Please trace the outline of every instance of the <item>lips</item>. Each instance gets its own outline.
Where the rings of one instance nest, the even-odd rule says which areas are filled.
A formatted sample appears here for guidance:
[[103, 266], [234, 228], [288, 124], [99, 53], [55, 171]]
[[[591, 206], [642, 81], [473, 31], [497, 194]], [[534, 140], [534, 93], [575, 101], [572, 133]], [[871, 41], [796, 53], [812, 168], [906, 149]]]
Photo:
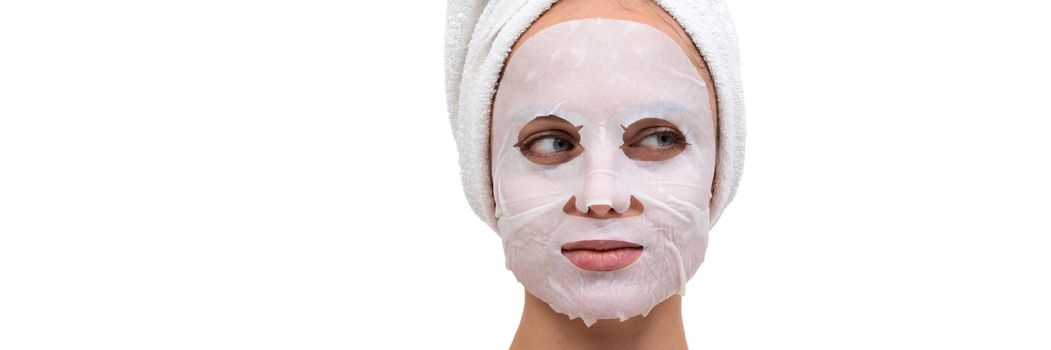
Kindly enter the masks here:
[[590, 271], [612, 271], [624, 268], [635, 262], [642, 254], [643, 246], [633, 243], [614, 240], [585, 240], [568, 243], [562, 246], [562, 254], [572, 263], [579, 268]]

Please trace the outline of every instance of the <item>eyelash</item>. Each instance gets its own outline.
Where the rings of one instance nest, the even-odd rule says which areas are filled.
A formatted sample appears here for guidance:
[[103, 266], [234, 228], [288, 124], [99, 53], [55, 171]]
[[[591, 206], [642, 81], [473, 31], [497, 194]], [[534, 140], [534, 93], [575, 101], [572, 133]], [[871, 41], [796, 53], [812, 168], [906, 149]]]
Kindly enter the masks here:
[[[680, 132], [675, 129], [667, 127], [654, 127], [655, 131], [647, 133], [632, 144], [628, 145], [628, 147], [637, 147], [638, 143], [647, 138], [654, 135], [666, 134], [671, 135], [675, 142], [675, 144], [682, 144], [683, 146], [690, 145], [687, 142], [687, 133]], [[676, 146], [673, 145], [663, 149], [669, 149]]]
[[[565, 131], [554, 129], [550, 129], [532, 134], [516, 146], [524, 156], [539, 164], [554, 165], [563, 163], [573, 158], [582, 151], [579, 141]], [[628, 157], [636, 160], [657, 161], [672, 158], [685, 149], [688, 144], [688, 134], [672, 127], [664, 126], [653, 126], [637, 133], [642, 137], [636, 137], [634, 142], [628, 145], [624, 150]], [[569, 143], [572, 147], [568, 150], [546, 153], [536, 152], [532, 150], [535, 143], [548, 138], [560, 139]], [[640, 143], [648, 137], [667, 135], [672, 139], [673, 143], [667, 146], [645, 147], [640, 147]]]
[[551, 154], [541, 154], [532, 152], [531, 150], [534, 143], [545, 138], [554, 137], [566, 140], [574, 146], [572, 147], [580, 147], [575, 140], [564, 132], [553, 130], [548, 130], [531, 135], [525, 140], [521, 142], [520, 150], [528, 156], [543, 157], [549, 157], [556, 156], [559, 152]]

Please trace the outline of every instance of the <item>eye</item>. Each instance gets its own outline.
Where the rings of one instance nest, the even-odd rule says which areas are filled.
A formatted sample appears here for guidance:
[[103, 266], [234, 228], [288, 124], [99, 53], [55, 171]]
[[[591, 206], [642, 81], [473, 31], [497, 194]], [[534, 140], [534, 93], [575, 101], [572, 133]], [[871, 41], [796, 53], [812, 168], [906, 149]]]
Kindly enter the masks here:
[[651, 127], [641, 131], [637, 134], [642, 136], [632, 143], [621, 146], [628, 157], [633, 159], [647, 161], [657, 161], [669, 159], [677, 155], [683, 151], [689, 143], [686, 142], [686, 137], [682, 133], [675, 129], [668, 127]]
[[657, 148], [666, 148], [675, 145], [679, 140], [673, 132], [664, 131], [651, 134], [647, 136], [638, 142], [637, 145], [646, 147]]
[[524, 126], [519, 133], [519, 142], [513, 146], [518, 148], [523, 156], [534, 163], [545, 165], [554, 165], [567, 162], [583, 152], [583, 148], [580, 144], [580, 135], [578, 131], [583, 126], [575, 126], [566, 120], [554, 115], [548, 115], [535, 118]]
[[572, 141], [565, 138], [554, 136], [547, 136], [535, 140], [531, 142], [528, 148], [530, 152], [538, 154], [546, 154], [571, 151], [575, 147]]
[[547, 130], [531, 135], [520, 143], [519, 147], [523, 156], [535, 163], [545, 165], [553, 165], [566, 162], [577, 156], [583, 151], [583, 147], [576, 142], [574, 138], [563, 131], [559, 130]]

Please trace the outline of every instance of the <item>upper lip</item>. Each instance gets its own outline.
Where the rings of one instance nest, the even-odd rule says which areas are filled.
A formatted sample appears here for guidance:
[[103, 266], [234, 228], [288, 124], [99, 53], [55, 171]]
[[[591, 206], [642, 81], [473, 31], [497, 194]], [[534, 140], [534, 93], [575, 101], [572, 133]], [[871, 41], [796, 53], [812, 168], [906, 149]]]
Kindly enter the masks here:
[[561, 248], [563, 251], [582, 250], [587, 250], [602, 251], [626, 248], [644, 248], [641, 245], [629, 242], [616, 240], [582, 240], [564, 244]]

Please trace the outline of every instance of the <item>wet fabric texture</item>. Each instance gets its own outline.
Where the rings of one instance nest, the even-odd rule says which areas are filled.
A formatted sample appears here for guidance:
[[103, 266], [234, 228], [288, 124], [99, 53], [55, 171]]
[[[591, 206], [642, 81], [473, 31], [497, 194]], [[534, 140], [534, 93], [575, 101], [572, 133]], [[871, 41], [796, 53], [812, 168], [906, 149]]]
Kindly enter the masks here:
[[[608, 19], [581, 19], [556, 24], [527, 39], [508, 62], [493, 105], [492, 165], [498, 232], [503, 240], [508, 267], [529, 292], [571, 318], [581, 317], [589, 326], [598, 319], [624, 319], [648, 313], [651, 308], [675, 293], [683, 293], [686, 282], [703, 262], [709, 227], [709, 203], [716, 158], [715, 139], [707, 86], [680, 46], [660, 30], [637, 22]], [[569, 121], [579, 134], [580, 155], [560, 164], [539, 164], [525, 157], [517, 145], [522, 127], [535, 118], [553, 116]], [[586, 271], [570, 263], [560, 250], [564, 244], [583, 240], [619, 240], [644, 246], [641, 257], [628, 267], [613, 271]], [[628, 157], [625, 141], [629, 126], [645, 118], [665, 119], [686, 137], [680, 152], [664, 160], [641, 160]], [[641, 204], [642, 214], [623, 218], [598, 218], [568, 214], [565, 207], [585, 214], [592, 205], [608, 205], [617, 213], [628, 212], [632, 196]], [[660, 147], [659, 134], [651, 134], [648, 147], [653, 153], [670, 149]], [[653, 126], [653, 131], [670, 130]]]

